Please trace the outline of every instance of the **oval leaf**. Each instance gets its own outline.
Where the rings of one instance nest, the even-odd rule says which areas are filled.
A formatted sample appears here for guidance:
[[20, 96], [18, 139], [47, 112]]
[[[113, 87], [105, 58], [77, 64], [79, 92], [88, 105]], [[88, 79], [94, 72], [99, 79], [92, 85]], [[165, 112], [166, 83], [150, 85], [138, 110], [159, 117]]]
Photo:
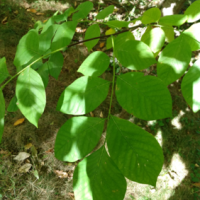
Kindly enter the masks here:
[[196, 61], [193, 66], [192, 66], [184, 77], [182, 81], [181, 86], [182, 93], [186, 101], [192, 109], [194, 113], [198, 112], [200, 109], [200, 95], [199, 97], [200, 89], [200, 59]]
[[143, 24], [148, 24], [153, 22], [157, 22], [160, 18], [161, 16], [161, 12], [159, 8], [152, 8], [148, 10], [144, 12], [144, 13], [141, 20]]
[[191, 50], [189, 44], [181, 37], [179, 37], [167, 45], [168, 46], [162, 51], [160, 56], [158, 60], [157, 71], [158, 77], [163, 80], [166, 85], [168, 85], [170, 84], [181, 77], [184, 73], [187, 68], [191, 58]]
[[110, 82], [100, 78], [94, 77], [80, 77], [67, 87], [61, 95], [58, 102], [57, 106], [57, 110], [67, 114], [80, 115], [85, 114], [91, 111], [92, 111], [100, 105], [105, 99], [108, 93]]
[[5, 108], [5, 102], [3, 94], [1, 88], [0, 91], [0, 103], [1, 101], [0, 108], [0, 144], [2, 139], [4, 128], [4, 122]]
[[55, 145], [55, 157], [58, 159], [63, 161], [74, 162], [84, 157], [93, 150], [93, 148], [97, 145], [103, 131], [105, 119], [91, 117], [87, 117], [83, 116], [84, 117], [74, 117], [68, 120], [67, 121], [59, 130], [56, 138]]
[[159, 28], [154, 28], [149, 31], [142, 36], [141, 41], [148, 45], [154, 53], [160, 51], [164, 44], [165, 40], [165, 34], [163, 30], [162, 29], [158, 27]]
[[110, 58], [105, 53], [100, 51], [95, 51], [97, 52], [94, 52], [87, 57], [81, 65], [77, 72], [79, 72], [86, 76], [100, 76], [108, 67], [110, 63]]
[[103, 19], [113, 12], [114, 10], [114, 5], [111, 5], [107, 7], [100, 12], [98, 14], [96, 17], [96, 19]]
[[179, 14], [175, 14], [177, 15], [171, 15], [165, 16], [161, 18], [160, 19], [158, 23], [162, 25], [175, 26], [179, 26], [185, 23], [187, 19], [187, 16], [185, 15]]
[[[95, 25], [91, 25], [87, 30], [85, 36], [84, 40], [85, 38], [85, 40], [97, 37], [101, 36], [100, 35], [100, 29], [98, 24], [93, 24]], [[93, 40], [86, 42], [84, 42], [84, 43], [88, 49], [89, 52], [98, 42], [100, 40], [98, 39], [94, 40]]]
[[116, 37], [114, 41], [115, 47], [114, 49], [115, 55], [121, 64], [128, 68], [132, 70], [141, 70], [146, 68], [152, 65], [152, 64], [156, 63], [156, 61], [152, 52], [150, 48], [144, 43], [140, 41], [137, 41], [133, 39], [130, 40], [124, 37], [120, 36], [121, 34], [117, 37]]
[[18, 100], [17, 104], [20, 110], [25, 117], [33, 124], [37, 127], [38, 127], [38, 121], [44, 111], [45, 106], [46, 102], [46, 97], [44, 85], [42, 80], [39, 74], [35, 71], [29, 67], [20, 74], [17, 80], [16, 89], [16, 96]]
[[128, 27], [128, 25], [130, 22], [123, 21], [113, 20], [114, 21], [109, 21], [106, 23], [105, 24], [111, 28], [117, 28]]
[[187, 22], [191, 23], [196, 21], [200, 19], [200, 1], [196, 1], [192, 3], [186, 10], [184, 14], [185, 15], [186, 15], [188, 19], [187, 18]]
[[9, 73], [7, 69], [6, 61], [5, 57], [4, 57], [0, 59], [0, 85], [9, 75]]
[[167, 88], [161, 80], [156, 77], [150, 76], [143, 76], [143, 73], [137, 72], [131, 72], [117, 77], [116, 92], [116, 96], [119, 103], [124, 109], [131, 114], [141, 119], [146, 120], [153, 120], [160, 119], [168, 117], [171, 117], [172, 113], [172, 101], [171, 96]]
[[111, 35], [115, 33], [116, 32], [115, 29], [111, 28], [109, 29], [105, 32], [105, 35]]
[[174, 28], [171, 26], [167, 26], [165, 25], [160, 28], [164, 31], [165, 35], [165, 41], [169, 43], [173, 41], [174, 39]]
[[101, 148], [80, 162], [76, 168], [74, 172], [73, 181], [73, 187], [75, 195], [76, 200], [102, 200], [106, 199], [113, 200], [120, 200], [124, 199], [125, 194], [126, 190], [126, 181], [124, 177], [120, 171], [116, 166], [112, 160], [108, 155], [104, 147]]
[[157, 178], [162, 168], [163, 163], [164, 159], [161, 147], [155, 138], [149, 133], [145, 131], [141, 128], [130, 122], [129, 121], [117, 118], [118, 117], [111, 116], [108, 124], [107, 135], [107, 144], [109, 152], [111, 157], [125, 177], [131, 180], [139, 183], [148, 184], [155, 186]]

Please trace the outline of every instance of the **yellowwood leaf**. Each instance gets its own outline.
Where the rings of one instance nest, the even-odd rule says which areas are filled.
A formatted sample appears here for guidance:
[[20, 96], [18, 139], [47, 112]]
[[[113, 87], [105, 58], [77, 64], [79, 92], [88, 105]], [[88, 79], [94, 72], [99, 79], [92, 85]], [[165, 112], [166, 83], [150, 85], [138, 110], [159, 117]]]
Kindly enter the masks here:
[[115, 29], [111, 28], [107, 30], [105, 34], [106, 35], [111, 35], [115, 33], [116, 32]]
[[18, 119], [14, 124], [14, 126], [16, 126], [22, 124], [25, 120], [25, 118], [20, 118], [22, 119]]

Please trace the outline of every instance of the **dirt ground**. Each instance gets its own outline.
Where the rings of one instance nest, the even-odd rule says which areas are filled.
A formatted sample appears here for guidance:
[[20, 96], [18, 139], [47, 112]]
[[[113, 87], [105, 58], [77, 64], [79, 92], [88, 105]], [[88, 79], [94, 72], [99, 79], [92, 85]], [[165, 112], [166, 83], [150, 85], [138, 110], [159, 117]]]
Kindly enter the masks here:
[[[57, 132], [62, 125], [72, 116], [63, 114], [55, 110], [58, 99], [63, 90], [76, 79], [82, 75], [76, 71], [88, 54], [86, 47], [82, 44], [69, 48], [64, 54], [64, 63], [63, 68], [58, 80], [50, 77], [48, 85], [46, 89], [47, 103], [45, 110], [39, 122], [39, 129], [36, 128], [26, 120], [18, 126], [14, 126], [14, 122], [24, 117], [19, 110], [15, 112], [6, 112], [4, 133], [2, 141], [0, 145], [0, 199], [7, 200], [18, 199], [22, 200], [31, 199], [35, 200], [68, 199], [74, 199], [72, 184], [73, 180], [73, 172], [77, 163], [61, 162], [54, 157], [54, 144]], [[169, 86], [173, 101], [173, 117], [161, 120], [149, 121], [145, 121], [138, 119], [124, 111], [114, 98], [112, 113], [115, 115], [133, 122], [140, 126], [155, 136], [162, 147], [165, 159], [163, 168], [159, 176], [156, 188], [149, 186], [140, 184], [127, 180], [128, 186], [125, 200], [179, 200], [200, 199], [199, 195], [200, 191], [198, 183], [200, 184], [200, 114], [198, 111], [195, 115], [187, 105], [181, 93], [180, 88], [181, 79]], [[0, 0], [0, 58], [5, 56], [9, 72], [12, 76], [17, 72], [13, 63], [17, 45], [21, 37], [29, 31], [33, 26], [35, 22], [39, 20], [43, 21], [49, 18], [57, 10], [64, 11], [72, 5], [76, 6], [83, 1], [70, 1], [18, 0], [14, 1]], [[116, 1], [102, 1], [102, 3], [96, 1], [94, 13], [103, 7], [113, 4], [120, 9], [115, 13], [122, 19], [127, 16], [125, 11], [133, 9], [133, 4], [121, 4]], [[5, 87], [3, 92], [6, 102], [6, 108], [15, 94], [16, 79], [15, 79]], [[98, 117], [102, 115], [107, 117], [109, 104], [109, 96], [92, 114]], [[137, 1], [140, 3], [135, 12], [135, 16], [139, 16], [143, 11], [147, 1]], [[21, 152], [30, 153], [29, 157], [20, 162], [13, 160]], [[25, 173], [20, 173], [20, 167], [25, 164], [31, 164], [31, 168]], [[112, 75], [112, 66], [102, 77], [110, 81]], [[81, 40], [84, 36], [84, 32], [77, 31], [74, 40]], [[155, 76], [156, 70], [153, 66], [144, 72]], [[34, 9], [39, 13], [45, 13], [38, 16], [33, 12], [28, 12], [28, 9]], [[83, 30], [88, 27], [82, 24], [79, 29]], [[100, 49], [99, 44], [93, 49]], [[194, 59], [198, 52], [194, 52]], [[151, 1], [152, 5], [157, 1]], [[109, 55], [110, 51], [104, 51]]]

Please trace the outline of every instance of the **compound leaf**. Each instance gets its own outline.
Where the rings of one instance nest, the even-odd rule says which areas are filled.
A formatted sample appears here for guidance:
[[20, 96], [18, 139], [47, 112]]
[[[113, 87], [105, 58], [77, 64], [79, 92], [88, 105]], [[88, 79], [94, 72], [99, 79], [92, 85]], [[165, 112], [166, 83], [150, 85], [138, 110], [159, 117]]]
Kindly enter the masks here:
[[162, 168], [163, 163], [164, 159], [161, 147], [157, 141], [152, 135], [141, 128], [130, 122], [126, 120], [120, 119], [112, 115], [108, 123], [107, 136], [107, 144], [109, 152], [111, 157], [125, 177], [131, 180], [139, 183], [148, 184], [155, 186], [157, 178]]
[[124, 21], [112, 20], [114, 21], [109, 21], [106, 23], [105, 24], [110, 27], [113, 28], [117, 28], [128, 27], [128, 24], [131, 22]]
[[42, 114], [44, 110], [46, 102], [46, 97], [44, 85], [42, 80], [39, 74], [34, 70], [29, 67], [27, 69], [22, 72], [19, 76], [17, 80], [16, 89], [17, 104], [19, 108], [22, 113], [31, 123], [37, 127], [38, 127], [38, 121]]
[[56, 138], [55, 145], [55, 154], [56, 158], [63, 161], [74, 162], [84, 157], [93, 150], [93, 148], [97, 145], [103, 131], [105, 120], [100, 118], [88, 117], [83, 116], [81, 117], [73, 117], [66, 122], [59, 130]]
[[6, 58], [4, 57], [0, 59], [0, 85], [9, 75], [9, 74], [6, 63]]
[[160, 28], [164, 31], [165, 35], [165, 41], [169, 43], [173, 41], [174, 39], [174, 28], [171, 26], [167, 26], [165, 25]]
[[114, 200], [120, 200], [124, 199], [125, 194], [126, 190], [126, 181], [124, 177], [120, 171], [116, 166], [112, 160], [108, 155], [105, 149], [105, 147], [101, 147], [101, 148], [80, 162], [76, 168], [74, 172], [73, 181], [73, 187], [76, 200], [101, 200], [105, 199]]
[[165, 85], [161, 80], [156, 77], [152, 76], [144, 76], [144, 74], [140, 72], [131, 72], [117, 77], [116, 90], [116, 96], [119, 103], [126, 111], [141, 119], [146, 120], [153, 120], [160, 119], [168, 117], [171, 117], [172, 113], [172, 101], [170, 93]]
[[96, 77], [87, 77], [83, 76], [85, 77], [81, 77], [76, 80], [64, 90], [59, 99], [57, 106], [57, 110], [67, 114], [80, 115], [85, 114], [93, 110], [99, 106], [105, 99], [108, 93], [110, 82], [100, 78]]
[[184, 15], [186, 15], [188, 17], [187, 22], [192, 23], [200, 19], [200, 1], [196, 1], [194, 2], [188, 7], [184, 13]]
[[105, 53], [100, 51], [95, 51], [97, 52], [94, 52], [87, 57], [81, 65], [77, 72], [79, 72], [86, 76], [100, 76], [108, 67], [110, 63], [110, 58]]
[[175, 26], [180, 26], [186, 22], [187, 20], [187, 16], [185, 15], [179, 14], [175, 14], [177, 15], [171, 15], [165, 16], [161, 18], [160, 19], [158, 23], [162, 25]]
[[161, 12], [159, 8], [152, 8], [148, 10], [144, 12], [144, 13], [141, 20], [143, 24], [148, 24], [153, 22], [157, 22], [160, 18], [161, 16]]
[[0, 108], [0, 144], [2, 139], [4, 127], [4, 122], [5, 108], [5, 102], [2, 90], [0, 88], [0, 103], [1, 101]]
[[114, 5], [111, 5], [107, 7], [100, 12], [98, 14], [96, 17], [96, 19], [103, 19], [113, 12], [114, 10]]

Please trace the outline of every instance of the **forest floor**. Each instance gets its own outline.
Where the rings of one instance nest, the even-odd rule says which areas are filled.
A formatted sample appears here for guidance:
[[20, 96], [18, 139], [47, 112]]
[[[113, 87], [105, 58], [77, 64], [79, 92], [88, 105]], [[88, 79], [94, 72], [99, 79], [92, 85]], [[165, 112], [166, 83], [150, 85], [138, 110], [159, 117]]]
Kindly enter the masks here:
[[[64, 52], [64, 63], [63, 68], [58, 80], [50, 77], [48, 85], [46, 89], [47, 99], [47, 104], [44, 112], [39, 122], [39, 129], [36, 128], [26, 120], [19, 125], [15, 126], [14, 123], [20, 119], [24, 118], [20, 111], [12, 112], [6, 112], [4, 133], [0, 147], [0, 199], [6, 200], [10, 200], [14, 199], [18, 200], [55, 200], [74, 199], [72, 184], [73, 182], [73, 172], [77, 163], [61, 162], [54, 157], [54, 144], [57, 132], [62, 125], [73, 116], [62, 114], [56, 110], [56, 105], [59, 97], [63, 90], [76, 79], [81, 75], [76, 71], [88, 54], [87, 48], [82, 44], [70, 48]], [[169, 86], [173, 101], [173, 117], [160, 120], [146, 121], [138, 119], [124, 111], [114, 98], [112, 114], [131, 121], [154, 135], [162, 147], [165, 159], [163, 168], [158, 178], [156, 189], [155, 187], [140, 184], [127, 180], [128, 185], [125, 200], [185, 200], [200, 199], [200, 154], [200, 111], [194, 114], [187, 105], [181, 93], [180, 88], [181, 78]], [[83, 1], [57, 0], [58, 1], [42, 0], [18, 0], [12, 1], [4, 0], [0, 0], [0, 58], [6, 57], [7, 64], [9, 72], [12, 76], [16, 73], [16, 69], [13, 63], [18, 43], [22, 36], [34, 27], [35, 22], [39, 20], [43, 22], [51, 16], [58, 10], [62, 12], [71, 6], [75, 7]], [[121, 1], [112, 0], [114, 1], [103, 1], [99, 2], [95, 1], [93, 13], [97, 12], [107, 6], [112, 4], [116, 6], [116, 12], [109, 18], [116, 19], [131, 19], [140, 15], [148, 5], [153, 7], [160, 1], [149, 1], [141, 0], [135, 5]], [[15, 93], [16, 78], [11, 83], [6, 86], [3, 91], [7, 108]], [[109, 102], [107, 98], [94, 112], [87, 115], [102, 116], [106, 116], [108, 112]], [[89, 25], [81, 23], [76, 31], [74, 40], [80, 40], [84, 38], [84, 33]], [[105, 51], [109, 55], [110, 51], [106, 50], [104, 44], [105, 40], [101, 40], [93, 49]], [[13, 159], [21, 152], [29, 156], [20, 162]], [[110, 81], [112, 68], [110, 67], [102, 77]], [[153, 66], [144, 72], [156, 76], [156, 69]], [[134, 32], [135, 36], [139, 37], [143, 29], [140, 29]], [[20, 168], [24, 165], [29, 163], [31, 168], [27, 170]], [[197, 59], [197, 52], [194, 52], [193, 59]], [[106, 31], [102, 28], [102, 34]], [[187, 1], [185, 6], [189, 5]], [[132, 14], [126, 14], [131, 11]]]

